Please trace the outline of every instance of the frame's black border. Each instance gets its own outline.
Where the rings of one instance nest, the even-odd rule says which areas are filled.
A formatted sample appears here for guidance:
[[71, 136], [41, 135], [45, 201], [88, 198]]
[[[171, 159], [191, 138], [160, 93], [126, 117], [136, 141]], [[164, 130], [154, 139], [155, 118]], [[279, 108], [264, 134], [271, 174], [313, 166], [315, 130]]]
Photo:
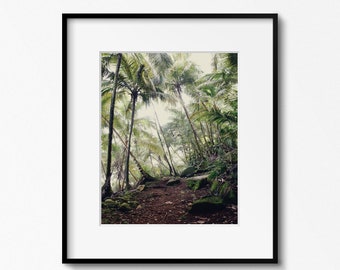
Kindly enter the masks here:
[[[209, 264], [240, 263], [247, 264], [260, 263], [264, 264], [271, 263], [278, 263], [278, 14], [125, 14], [73, 14], [62, 14], [62, 263], [77, 264], [107, 264], [111, 263], [120, 264], [152, 264], [193, 264], [202, 263]], [[269, 259], [255, 259], [251, 258], [247, 259], [210, 259], [206, 258], [196, 259], [154, 259], [150, 258], [144, 259], [117, 259], [107, 258], [103, 259], [87, 258], [68, 258], [67, 253], [67, 241], [68, 237], [67, 224], [67, 148], [67, 75], [68, 71], [67, 66], [67, 19], [272, 19], [273, 21], [273, 258]]]

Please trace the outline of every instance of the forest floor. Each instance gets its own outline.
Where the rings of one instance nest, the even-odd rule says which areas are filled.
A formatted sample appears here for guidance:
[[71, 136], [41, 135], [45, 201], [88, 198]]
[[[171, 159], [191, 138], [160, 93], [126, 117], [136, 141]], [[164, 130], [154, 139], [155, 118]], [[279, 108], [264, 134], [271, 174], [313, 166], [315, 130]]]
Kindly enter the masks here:
[[[161, 180], [154, 182], [150, 185], [143, 186], [143, 190], [137, 190], [129, 193], [127, 197], [122, 195], [117, 195], [102, 204], [102, 224], [237, 224], [237, 205], [233, 204], [227, 204], [221, 209], [199, 213], [191, 213], [190, 210], [194, 201], [210, 195], [210, 190], [209, 185], [195, 191], [190, 189], [187, 185], [185, 179], [181, 178], [178, 184], [171, 186], [166, 185], [170, 178], [162, 178]], [[116, 207], [119, 200], [120, 206]]]

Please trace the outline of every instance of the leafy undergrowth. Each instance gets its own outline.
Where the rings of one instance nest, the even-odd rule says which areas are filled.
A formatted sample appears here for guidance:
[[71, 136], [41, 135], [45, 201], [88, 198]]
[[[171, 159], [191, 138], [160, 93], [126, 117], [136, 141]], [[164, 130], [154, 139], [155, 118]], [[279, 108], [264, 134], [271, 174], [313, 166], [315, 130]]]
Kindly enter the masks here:
[[237, 205], [233, 204], [227, 204], [217, 208], [202, 212], [192, 211], [192, 205], [200, 199], [211, 195], [210, 189], [209, 185], [201, 188], [197, 190], [193, 190], [189, 188], [184, 178], [179, 179], [179, 183], [172, 186], [167, 186], [168, 178], [163, 178], [162, 180], [155, 182], [148, 186], [145, 186], [143, 190], [136, 190], [127, 194], [122, 194], [105, 201], [102, 205], [102, 224], [237, 224]]

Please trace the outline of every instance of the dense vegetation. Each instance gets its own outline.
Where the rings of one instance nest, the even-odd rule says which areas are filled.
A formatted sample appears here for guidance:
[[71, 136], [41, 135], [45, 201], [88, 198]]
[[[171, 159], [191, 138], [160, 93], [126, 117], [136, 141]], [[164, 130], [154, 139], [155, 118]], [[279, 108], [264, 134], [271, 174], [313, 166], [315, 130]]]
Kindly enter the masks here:
[[[182, 177], [203, 174], [208, 174], [208, 183], [212, 194], [221, 198], [235, 199], [237, 191], [237, 53], [223, 53], [211, 54], [212, 71], [208, 74], [201, 71], [199, 65], [192, 61], [189, 53], [114, 53], [108, 52], [101, 55], [101, 82], [102, 110], [101, 114], [102, 136], [101, 140], [102, 190], [102, 199], [108, 198], [115, 192], [134, 189], [143, 184], [159, 180], [166, 176]], [[160, 118], [167, 114], [168, 121], [161, 123]], [[147, 107], [148, 112], [153, 109], [152, 117], [145, 113]], [[155, 109], [161, 106], [163, 110]]]

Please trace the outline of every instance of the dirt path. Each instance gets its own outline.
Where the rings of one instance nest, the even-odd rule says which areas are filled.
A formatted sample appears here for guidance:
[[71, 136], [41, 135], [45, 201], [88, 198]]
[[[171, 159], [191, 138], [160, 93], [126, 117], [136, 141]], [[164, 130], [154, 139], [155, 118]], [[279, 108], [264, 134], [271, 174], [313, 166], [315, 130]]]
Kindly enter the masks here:
[[126, 209], [120, 210], [107, 208], [103, 207], [102, 220], [102, 224], [237, 224], [237, 205], [228, 205], [221, 210], [208, 213], [203, 213], [197, 214], [189, 213], [192, 203], [197, 199], [201, 198], [210, 194], [208, 186], [198, 190], [194, 191], [188, 188], [184, 179], [181, 179], [179, 184], [172, 186], [166, 186], [168, 179], [164, 179], [141, 191], [134, 192], [130, 199], [135, 206], [130, 209]]

